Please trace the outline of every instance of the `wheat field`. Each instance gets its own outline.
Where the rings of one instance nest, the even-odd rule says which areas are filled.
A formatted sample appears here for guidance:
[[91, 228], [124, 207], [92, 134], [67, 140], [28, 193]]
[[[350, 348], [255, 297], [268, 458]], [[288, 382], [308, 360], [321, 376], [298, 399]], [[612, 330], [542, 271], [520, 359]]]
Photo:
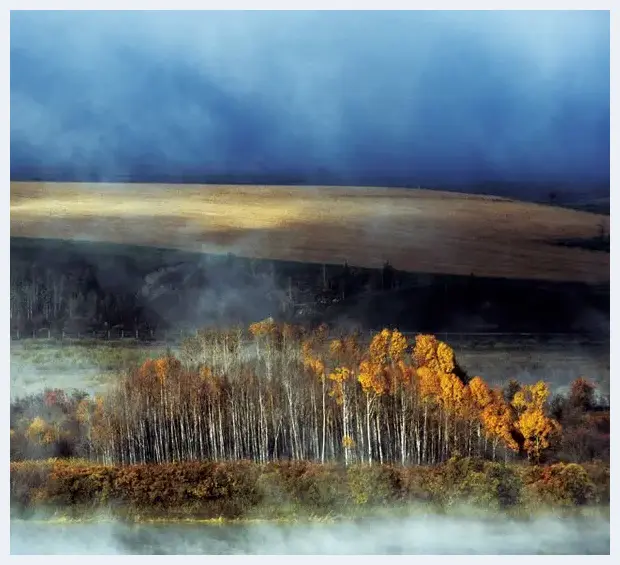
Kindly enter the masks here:
[[341, 264], [376, 267], [388, 260], [396, 269], [432, 273], [600, 283], [610, 282], [609, 253], [555, 245], [550, 240], [597, 237], [602, 227], [609, 231], [609, 216], [493, 197], [435, 191], [388, 188], [73, 183], [11, 182], [11, 236], [120, 243], [216, 253], [233, 253], [245, 257]]

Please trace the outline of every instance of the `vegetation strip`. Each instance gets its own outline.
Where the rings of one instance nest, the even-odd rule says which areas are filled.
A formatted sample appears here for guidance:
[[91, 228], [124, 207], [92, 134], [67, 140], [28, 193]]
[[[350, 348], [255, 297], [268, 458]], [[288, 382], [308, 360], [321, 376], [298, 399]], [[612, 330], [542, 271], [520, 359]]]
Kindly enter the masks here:
[[[552, 397], [545, 382], [525, 386], [513, 380], [502, 390], [490, 387], [481, 377], [471, 377], [460, 367], [451, 348], [432, 335], [418, 335], [411, 342], [397, 330], [384, 329], [365, 345], [355, 333], [330, 340], [325, 326], [307, 330], [268, 319], [248, 327], [249, 344], [241, 330], [204, 330], [184, 343], [178, 359], [172, 353], [128, 367], [111, 383], [106, 393], [92, 397], [84, 393], [55, 390], [11, 401], [11, 498], [18, 515], [40, 509], [69, 509], [76, 515], [102, 510], [128, 516], [212, 519], [290, 519], [357, 514], [351, 510], [402, 507], [422, 503], [443, 509], [462, 503], [492, 509], [584, 506], [609, 503], [609, 407], [597, 400], [595, 386], [583, 377], [573, 381], [569, 395]], [[28, 460], [53, 456], [60, 458], [46, 463]]]

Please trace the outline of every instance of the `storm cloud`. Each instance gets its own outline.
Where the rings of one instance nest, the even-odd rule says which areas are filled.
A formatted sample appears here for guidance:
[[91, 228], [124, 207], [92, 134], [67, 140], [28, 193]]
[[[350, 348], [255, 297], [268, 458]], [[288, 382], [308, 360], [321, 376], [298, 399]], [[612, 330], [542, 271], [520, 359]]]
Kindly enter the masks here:
[[583, 190], [609, 184], [610, 41], [609, 12], [422, 12], [11, 12], [11, 176], [13, 180], [123, 180], [193, 182], [269, 182], [446, 186], [503, 183], [561, 186], [561, 190]]

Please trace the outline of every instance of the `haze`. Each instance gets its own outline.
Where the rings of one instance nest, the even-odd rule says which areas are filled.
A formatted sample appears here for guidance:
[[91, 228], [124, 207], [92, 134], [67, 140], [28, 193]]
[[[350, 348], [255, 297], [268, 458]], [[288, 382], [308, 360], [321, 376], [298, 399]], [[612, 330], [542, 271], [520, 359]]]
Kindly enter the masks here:
[[558, 185], [558, 193], [586, 194], [609, 189], [609, 12], [423, 12], [144, 12], [11, 12], [11, 179], [16, 180], [125, 180], [189, 182], [272, 182], [476, 187], [488, 182], [510, 187], [496, 189], [525, 197]]

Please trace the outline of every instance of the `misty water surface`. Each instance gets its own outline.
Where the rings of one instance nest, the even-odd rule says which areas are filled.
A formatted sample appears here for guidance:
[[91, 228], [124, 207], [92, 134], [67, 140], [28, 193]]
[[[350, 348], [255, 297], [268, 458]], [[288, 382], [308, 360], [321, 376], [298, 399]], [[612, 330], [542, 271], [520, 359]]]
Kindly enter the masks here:
[[421, 516], [408, 519], [387, 519], [352, 523], [300, 525], [249, 524], [241, 525], [125, 525], [118, 523], [100, 523], [60, 525], [40, 522], [11, 521], [11, 554], [18, 554], [610, 554], [610, 534], [609, 521], [602, 518], [571, 519], [549, 518], [524, 522], [431, 516]]

